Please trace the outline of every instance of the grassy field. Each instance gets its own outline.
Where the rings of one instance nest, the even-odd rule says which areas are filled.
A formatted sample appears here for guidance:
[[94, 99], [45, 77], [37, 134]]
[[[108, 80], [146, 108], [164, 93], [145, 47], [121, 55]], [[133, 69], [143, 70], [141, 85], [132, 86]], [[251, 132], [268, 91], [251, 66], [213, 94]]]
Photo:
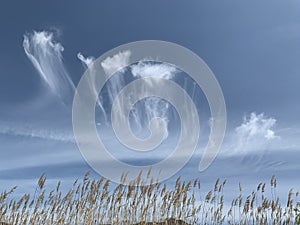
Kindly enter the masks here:
[[[140, 175], [130, 186], [120, 185], [111, 185], [110, 181], [103, 178], [96, 180], [90, 178], [88, 172], [82, 181], [75, 181], [72, 188], [66, 193], [62, 193], [59, 182], [56, 189], [49, 192], [45, 188], [46, 177], [41, 175], [34, 196], [26, 194], [18, 199], [11, 198], [17, 187], [0, 194], [0, 221], [4, 224], [16, 224], [21, 225], [32, 224], [51, 225], [68, 224], [72, 225], [87, 224], [137, 224], [141, 225], [146, 224], [250, 224], [300, 224], [300, 204], [297, 200], [299, 193], [295, 193], [291, 189], [283, 204], [276, 194], [277, 181], [275, 177], [271, 178], [270, 183], [259, 183], [252, 193], [244, 196], [242, 185], [239, 186], [239, 191], [236, 198], [232, 199], [231, 206], [225, 210], [223, 192], [227, 180], [222, 181], [218, 179], [211, 191], [201, 194], [201, 183], [198, 179], [187, 182], [183, 182], [179, 176], [174, 186], [170, 188], [164, 184], [154, 183], [148, 186], [140, 186], [142, 182]], [[266, 197], [267, 188], [269, 193], [270, 199]]]

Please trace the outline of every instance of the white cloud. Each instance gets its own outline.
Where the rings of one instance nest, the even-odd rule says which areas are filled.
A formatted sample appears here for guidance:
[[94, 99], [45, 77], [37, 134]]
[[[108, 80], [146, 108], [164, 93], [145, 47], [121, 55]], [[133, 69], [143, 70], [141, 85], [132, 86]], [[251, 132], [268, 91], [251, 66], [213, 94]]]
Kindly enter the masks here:
[[227, 138], [227, 142], [224, 143], [224, 148], [222, 152], [226, 155], [239, 154], [244, 155], [250, 153], [262, 152], [268, 149], [268, 146], [275, 140], [281, 138], [275, 134], [274, 127], [276, 124], [276, 119], [265, 116], [262, 112], [261, 114], [257, 114], [253, 112], [248, 116], [244, 116], [242, 124], [236, 127], [233, 132], [229, 133], [229, 141]]
[[101, 61], [101, 66], [102, 66], [104, 70], [107, 75], [111, 75], [118, 71], [124, 67], [128, 65], [131, 54], [132, 53], [128, 50], [125, 51], [121, 52], [120, 52], [111, 57], [107, 57], [102, 63]]
[[131, 66], [131, 70], [133, 75], [136, 77], [143, 77], [150, 76], [163, 78], [168, 79], [172, 79], [177, 72], [178, 72], [177, 68], [169, 64], [164, 63], [160, 64], [155, 64], [148, 62], [143, 62], [143, 61]]
[[95, 58], [93, 57], [85, 57], [79, 52], [77, 55], [77, 57], [83, 64], [86, 68], [90, 66], [95, 60]]
[[261, 137], [259, 138], [264, 138], [267, 140], [271, 140], [275, 138], [275, 133], [272, 129], [276, 123], [276, 119], [272, 118], [265, 117], [263, 113], [262, 114], [250, 113], [252, 114], [248, 117], [244, 117], [243, 122], [242, 124], [235, 129], [237, 136], [246, 141], [248, 141], [254, 138]]
[[276, 138], [278, 136], [275, 136], [275, 132], [271, 130], [267, 130], [266, 135], [265, 133], [265, 138], [269, 140]]
[[54, 94], [60, 97], [63, 102], [68, 105], [72, 103], [75, 87], [64, 65], [63, 60], [62, 53], [64, 49], [62, 45], [54, 40], [54, 33], [47, 31], [34, 31], [33, 33], [29, 33], [24, 35], [23, 47], [25, 52], [27, 56], [34, 66], [45, 83]]

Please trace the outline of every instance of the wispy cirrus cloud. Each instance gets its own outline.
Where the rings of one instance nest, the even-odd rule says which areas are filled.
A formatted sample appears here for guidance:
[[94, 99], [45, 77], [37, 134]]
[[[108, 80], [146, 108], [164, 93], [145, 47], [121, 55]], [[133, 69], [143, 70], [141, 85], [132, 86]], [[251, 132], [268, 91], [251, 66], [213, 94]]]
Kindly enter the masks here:
[[[113, 102], [115, 97], [123, 87], [127, 85], [128, 80], [127, 82], [124, 78], [123, 73], [130, 71], [132, 78], [137, 79], [150, 76], [162, 78], [170, 80], [174, 78], [176, 73], [179, 72], [175, 66], [170, 65], [166, 63], [155, 63], [150, 59], [142, 59], [141, 61], [129, 65], [130, 61], [131, 52], [129, 50], [118, 52], [118, 53], [112, 56], [108, 57], [101, 62], [101, 65], [105, 73], [109, 76], [118, 72], [118, 76], [113, 77], [113, 82], [110, 82], [108, 88], [108, 96], [111, 103]], [[139, 102], [138, 106], [132, 108], [130, 116], [133, 127], [137, 128], [139, 130], [147, 126], [151, 118], [158, 117], [162, 119], [168, 124], [169, 120], [168, 118], [171, 114], [171, 109], [169, 103], [161, 99], [154, 97], [148, 97]], [[122, 96], [122, 104], [129, 104], [133, 106], [134, 102], [130, 102], [130, 97], [126, 96]], [[137, 97], [142, 90], [139, 88], [134, 88], [131, 93]], [[158, 85], [155, 80], [149, 81], [149, 79], [146, 83], [150, 86], [154, 86]], [[125, 108], [121, 105], [117, 108]]]
[[33, 31], [32, 33], [28, 33], [24, 35], [23, 46], [25, 52], [27, 56], [41, 77], [44, 82], [52, 92], [59, 97], [66, 105], [71, 105], [74, 94], [75, 87], [67, 71], [63, 62], [63, 58], [62, 53], [65, 50], [61, 43], [55, 41], [55, 33], [48, 31]]
[[[82, 53], [78, 52], [77, 57], [82, 63], [85, 69], [89, 68], [89, 74], [88, 78], [90, 90], [92, 95], [97, 99], [97, 105], [100, 109], [102, 113], [103, 119], [106, 123], [107, 118], [105, 109], [104, 108], [103, 104], [100, 98], [99, 99], [99, 94], [97, 90], [96, 91], [96, 86], [95, 86], [98, 74], [97, 73], [93, 67], [91, 67], [95, 60], [96, 59], [92, 56], [85, 57]], [[99, 124], [101, 124], [100, 122]]]
[[85, 68], [87, 68], [94, 62], [95, 58], [91, 56], [89, 57], [87, 57], [83, 56], [83, 54], [79, 52], [77, 55], [77, 57], [83, 64]]

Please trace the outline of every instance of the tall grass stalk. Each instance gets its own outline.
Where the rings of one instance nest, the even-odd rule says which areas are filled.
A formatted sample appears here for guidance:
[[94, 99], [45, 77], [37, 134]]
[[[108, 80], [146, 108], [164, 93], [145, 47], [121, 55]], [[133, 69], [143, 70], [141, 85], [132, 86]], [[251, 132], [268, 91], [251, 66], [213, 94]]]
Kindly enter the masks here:
[[[174, 186], [170, 188], [165, 184], [156, 183], [153, 178], [151, 185], [143, 186], [141, 175], [129, 185], [111, 185], [110, 181], [103, 178], [96, 180], [90, 178], [90, 174], [88, 172], [80, 183], [77, 179], [70, 190], [63, 194], [60, 183], [57, 184], [56, 188], [48, 193], [45, 188], [46, 176], [42, 175], [39, 180], [33, 196], [26, 194], [17, 199], [11, 197], [16, 188], [0, 193], [0, 224], [23, 225], [31, 224], [40, 225], [85, 224], [89, 225], [104, 224], [118, 224], [122, 225], [133, 224], [145, 225], [150, 223], [155, 224], [228, 224], [232, 225], [241, 224], [300, 224], [300, 213], [299, 192], [289, 191], [286, 204], [282, 203], [276, 194], [277, 181], [275, 177], [271, 178], [270, 184], [271, 200], [266, 197], [265, 192], [267, 187], [266, 183], [261, 183], [248, 195], [243, 195], [243, 189], [241, 184], [236, 198], [232, 200], [230, 207], [225, 212], [224, 197], [224, 190], [226, 181], [217, 180], [212, 190], [206, 193], [202, 192], [199, 178], [188, 182], [184, 181], [179, 177]], [[126, 174], [121, 178], [126, 181]]]

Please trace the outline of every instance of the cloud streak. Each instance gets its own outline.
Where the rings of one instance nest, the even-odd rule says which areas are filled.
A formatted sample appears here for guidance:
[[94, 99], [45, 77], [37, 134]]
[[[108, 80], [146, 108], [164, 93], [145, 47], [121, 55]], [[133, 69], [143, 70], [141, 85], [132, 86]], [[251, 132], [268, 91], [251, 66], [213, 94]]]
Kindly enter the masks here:
[[43, 129], [34, 128], [30, 126], [18, 126], [14, 125], [12, 126], [8, 124], [1, 123], [0, 126], [0, 134], [5, 135], [17, 136], [29, 138], [36, 138], [54, 141], [66, 142], [70, 142], [71, 143], [75, 142], [73, 135], [71, 132], [65, 132], [57, 130]]

